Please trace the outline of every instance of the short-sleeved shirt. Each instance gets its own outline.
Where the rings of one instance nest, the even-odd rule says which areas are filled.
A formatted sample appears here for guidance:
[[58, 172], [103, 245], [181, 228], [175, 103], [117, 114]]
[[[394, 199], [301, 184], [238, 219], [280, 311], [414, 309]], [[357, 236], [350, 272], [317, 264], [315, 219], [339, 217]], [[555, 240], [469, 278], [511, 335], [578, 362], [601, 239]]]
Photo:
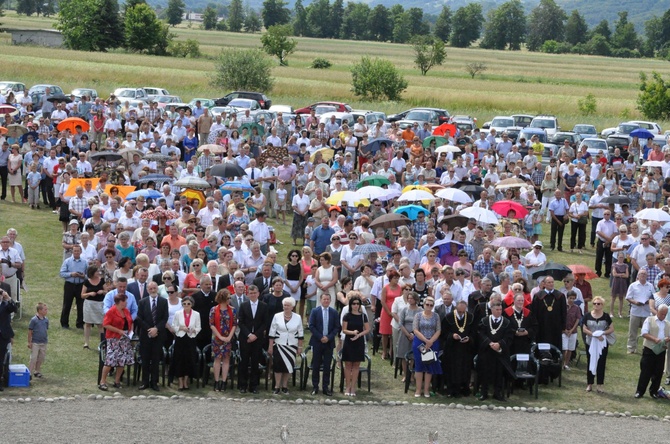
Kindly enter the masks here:
[[33, 332], [32, 337], [32, 342], [39, 344], [46, 344], [48, 341], [48, 335], [49, 319], [45, 317], [40, 319], [36, 314], [30, 321], [28, 329]]

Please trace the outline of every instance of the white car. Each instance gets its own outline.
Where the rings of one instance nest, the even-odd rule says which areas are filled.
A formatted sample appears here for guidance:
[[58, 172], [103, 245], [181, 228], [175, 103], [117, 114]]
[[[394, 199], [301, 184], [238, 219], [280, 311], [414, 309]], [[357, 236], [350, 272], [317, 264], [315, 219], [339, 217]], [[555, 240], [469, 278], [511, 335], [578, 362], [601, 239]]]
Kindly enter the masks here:
[[546, 132], [548, 136], [553, 136], [556, 132], [560, 131], [560, 127], [557, 119], [555, 116], [547, 115], [537, 115], [532, 121], [529, 126], [531, 128], [537, 128], [542, 129]]
[[644, 121], [630, 121], [627, 123], [631, 123], [639, 125], [639, 127], [647, 130], [656, 135], [662, 135], [663, 133], [662, 129], [661, 129], [660, 125], [654, 122]]
[[327, 123], [331, 121], [331, 116], [335, 116], [335, 120], [338, 125], [341, 126], [344, 120], [347, 120], [347, 124], [351, 126], [354, 124], [354, 118], [351, 113], [339, 112], [328, 112], [321, 115], [319, 118], [320, 123]]
[[590, 137], [582, 140], [577, 151], [580, 152], [583, 145], [587, 146], [587, 152], [593, 157], [602, 152], [609, 161], [609, 151], [606, 139], [598, 138], [594, 138]]
[[284, 114], [293, 114], [294, 112], [293, 107], [289, 105], [272, 105], [269, 109], [270, 112], [272, 112], [276, 113], [280, 112]]
[[505, 131], [509, 127], [515, 127], [514, 118], [510, 116], [497, 116], [492, 119], [489, 130], [495, 129], [497, 133], [501, 133]]
[[262, 109], [260, 105], [256, 100], [250, 99], [237, 98], [232, 100], [228, 103], [228, 107], [234, 107], [243, 110], [250, 109], [248, 110], [255, 111]]
[[154, 87], [143, 87], [143, 88], [147, 95], [150, 100], [156, 98], [154, 97], [163, 96], [167, 96], [171, 94], [166, 89]]
[[113, 94], [122, 102], [125, 100], [133, 99], [137, 99], [145, 101], [149, 100], [148, 96], [146, 92], [143, 88], [117, 88]]

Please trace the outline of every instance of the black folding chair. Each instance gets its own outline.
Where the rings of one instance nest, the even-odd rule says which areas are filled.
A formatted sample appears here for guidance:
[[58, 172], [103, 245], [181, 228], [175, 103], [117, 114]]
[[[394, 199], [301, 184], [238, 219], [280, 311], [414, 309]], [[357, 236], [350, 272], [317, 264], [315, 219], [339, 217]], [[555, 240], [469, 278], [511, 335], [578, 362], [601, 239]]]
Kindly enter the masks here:
[[507, 393], [507, 398], [512, 393], [516, 382], [519, 381], [524, 381], [529, 383], [530, 394], [535, 393], [535, 398], [538, 399], [539, 368], [539, 364], [536, 358], [531, 354], [515, 354], [509, 357], [511, 365], [514, 370], [514, 379], [509, 381]]

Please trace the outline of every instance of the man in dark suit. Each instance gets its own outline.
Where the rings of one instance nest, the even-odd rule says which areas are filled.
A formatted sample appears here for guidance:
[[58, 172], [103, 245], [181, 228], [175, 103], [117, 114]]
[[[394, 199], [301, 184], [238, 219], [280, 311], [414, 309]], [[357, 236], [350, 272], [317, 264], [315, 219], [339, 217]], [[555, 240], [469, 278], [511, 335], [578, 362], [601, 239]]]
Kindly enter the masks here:
[[240, 306], [245, 302], [249, 300], [246, 294], [246, 290], [247, 292], [246, 286], [243, 281], [237, 281], [234, 285], [234, 291], [232, 295], [231, 293], [230, 300], [230, 305], [235, 309], [239, 317]]
[[253, 283], [259, 290], [261, 295], [262, 294], [270, 289], [272, 284], [272, 280], [277, 276], [277, 273], [272, 270], [272, 262], [265, 262], [262, 267], [261, 274], [254, 279]]
[[328, 293], [323, 293], [320, 298], [321, 306], [312, 310], [309, 319], [309, 329], [312, 335], [310, 339], [310, 345], [313, 353], [312, 364], [312, 380], [313, 388], [312, 395], [318, 394], [320, 370], [321, 366], [323, 367], [323, 375], [322, 380], [323, 394], [327, 396], [333, 396], [330, 387], [330, 370], [335, 344], [335, 337], [340, 333], [340, 324], [338, 312], [333, 308], [330, 307], [331, 298]]
[[143, 299], [147, 297], [149, 293], [148, 293], [147, 289], [148, 271], [146, 268], [140, 268], [136, 273], [136, 280], [133, 282], [128, 284], [127, 291], [135, 295], [138, 303]]
[[209, 327], [209, 317], [211, 309], [216, 305], [215, 299], [217, 294], [212, 289], [212, 283], [210, 275], [203, 275], [200, 281], [200, 290], [192, 295], [194, 302], [193, 309], [199, 313], [201, 321], [207, 328], [202, 328], [196, 337], [196, 342], [197, 346], [201, 351], [206, 346], [211, 343], [212, 333], [211, 329]]
[[510, 365], [509, 350], [515, 330], [511, 328], [509, 320], [502, 316], [502, 302], [496, 301], [491, 303], [491, 314], [482, 318], [478, 326], [479, 344], [477, 367], [480, 377], [480, 401], [488, 399], [488, 386], [493, 383], [494, 391], [493, 398], [501, 402], [505, 401], [503, 390], [504, 374], [506, 370], [513, 376], [513, 372]]
[[[16, 306], [10, 295], [8, 289], [9, 285], [1, 282], [0, 299], [0, 379], [3, 377], [5, 356], [7, 351], [8, 346], [14, 336], [14, 332], [11, 325], [11, 314], [17, 311]], [[3, 385], [5, 384], [0, 384], [0, 391], [4, 390]], [[6, 382], [4, 378], [2, 382]]]
[[246, 393], [248, 388], [250, 392], [257, 394], [260, 374], [259, 371], [259, 363], [262, 356], [262, 351], [266, 340], [266, 336], [270, 321], [269, 309], [265, 303], [259, 300], [260, 293], [258, 288], [254, 285], [249, 285], [247, 293], [249, 300], [241, 304], [238, 316], [238, 324], [240, 331], [239, 335], [240, 351], [240, 361], [238, 385], [241, 393]]
[[493, 266], [493, 271], [485, 276], [486, 278], [490, 279], [492, 283], [492, 287], [496, 287], [500, 285], [501, 280], [499, 275], [503, 272], [503, 268], [502, 263], [498, 262], [499, 261], [494, 261]]
[[139, 325], [140, 335], [140, 355], [142, 362], [142, 383], [139, 387], [139, 390], [144, 390], [150, 387], [155, 391], [159, 390], [158, 384], [159, 378], [159, 364], [161, 357], [163, 344], [165, 340], [166, 329], [166, 325], [168, 318], [168, 301], [164, 298], [158, 296], [158, 286], [155, 282], [151, 282], [145, 286], [147, 293], [138, 303], [138, 311], [136, 321]]

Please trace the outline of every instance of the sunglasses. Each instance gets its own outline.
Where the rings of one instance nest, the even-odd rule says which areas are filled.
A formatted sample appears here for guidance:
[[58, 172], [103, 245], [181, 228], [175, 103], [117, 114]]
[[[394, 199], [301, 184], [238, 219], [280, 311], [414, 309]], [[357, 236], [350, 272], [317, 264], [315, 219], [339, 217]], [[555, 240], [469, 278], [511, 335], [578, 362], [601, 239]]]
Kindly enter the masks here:
[[352, 304], [352, 306], [357, 305], [361, 305], [361, 303], [359, 302], [352, 302], [351, 306]]
[[594, 301], [593, 305], [602, 305], [602, 303], [595, 303]]
[[189, 302], [186, 302], [181, 305], [183, 306], [189, 306], [193, 305]]
[[193, 264], [194, 267], [199, 267], [202, 265], [198, 264]]
[[177, 292], [175, 291], [167, 291], [168, 294], [174, 294]]
[[431, 307], [435, 305], [430, 303], [429, 303], [425, 303], [424, 306], [427, 307]]

